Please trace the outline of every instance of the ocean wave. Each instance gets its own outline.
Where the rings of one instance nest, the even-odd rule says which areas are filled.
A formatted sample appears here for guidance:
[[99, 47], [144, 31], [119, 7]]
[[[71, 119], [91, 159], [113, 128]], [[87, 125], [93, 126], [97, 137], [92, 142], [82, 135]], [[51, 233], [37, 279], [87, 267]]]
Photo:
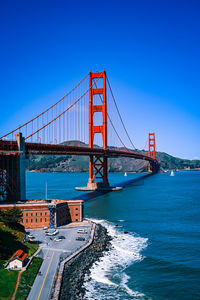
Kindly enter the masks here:
[[128, 282], [130, 278], [125, 272], [125, 270], [127, 267], [135, 262], [141, 261], [144, 257], [142, 256], [141, 252], [147, 245], [148, 239], [136, 236], [132, 234], [125, 234], [117, 227], [113, 223], [103, 220], [91, 219], [96, 223], [98, 223], [107, 228], [109, 236], [113, 237], [111, 244], [111, 250], [105, 253], [103, 257], [101, 257], [99, 261], [94, 264], [90, 270], [90, 275], [85, 275], [84, 286], [86, 290], [85, 299], [95, 300], [124, 299], [143, 299], [145, 295], [136, 291], [131, 290], [128, 286]]

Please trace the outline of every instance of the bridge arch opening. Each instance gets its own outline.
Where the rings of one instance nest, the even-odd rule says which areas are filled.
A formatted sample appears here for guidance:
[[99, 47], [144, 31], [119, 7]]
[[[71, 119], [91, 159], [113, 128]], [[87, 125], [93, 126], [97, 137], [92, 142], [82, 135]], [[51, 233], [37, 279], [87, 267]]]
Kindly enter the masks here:
[[95, 147], [99, 147], [103, 148], [103, 138], [101, 133], [95, 133], [93, 139], [93, 145], [94, 149]]
[[99, 88], [97, 89], [102, 88], [104, 87], [104, 82], [102, 77], [99, 78], [98, 81], [96, 79], [99, 77], [93, 77], [91, 83], [92, 81], [93, 88]]
[[93, 125], [96, 126], [102, 126], [103, 124], [103, 116], [102, 112], [94, 112], [93, 117]]
[[102, 95], [100, 94], [96, 94], [94, 95], [93, 96], [93, 105], [102, 105], [103, 101]]

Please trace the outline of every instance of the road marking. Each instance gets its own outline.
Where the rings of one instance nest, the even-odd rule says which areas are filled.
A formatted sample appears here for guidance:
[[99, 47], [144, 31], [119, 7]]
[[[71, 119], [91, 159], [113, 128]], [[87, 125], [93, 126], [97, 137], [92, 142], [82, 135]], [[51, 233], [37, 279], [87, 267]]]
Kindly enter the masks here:
[[51, 250], [60, 252], [64, 253], [68, 252], [72, 252], [72, 250], [65, 250], [57, 248], [43, 247], [40, 249], [45, 250], [49, 250], [53, 251]]
[[49, 269], [53, 259], [54, 253], [55, 252], [53, 252], [49, 265], [45, 275], [45, 277], [42, 284], [39, 294], [37, 300], [39, 300], [43, 287], [48, 273]]

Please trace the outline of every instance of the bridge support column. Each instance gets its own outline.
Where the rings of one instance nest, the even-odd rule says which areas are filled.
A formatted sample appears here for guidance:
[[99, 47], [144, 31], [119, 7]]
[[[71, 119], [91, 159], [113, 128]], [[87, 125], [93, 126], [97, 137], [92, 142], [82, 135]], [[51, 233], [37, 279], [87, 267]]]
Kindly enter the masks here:
[[[155, 133], [149, 133], [149, 153], [148, 151], [149, 157], [150, 157], [154, 159], [155, 159]], [[150, 161], [149, 164], [149, 172], [153, 172], [153, 165]]]
[[15, 138], [18, 150], [15, 144], [13, 151], [5, 151], [0, 157], [0, 201], [5, 202], [13, 202], [22, 201], [26, 200], [25, 173], [25, 142], [23, 137], [21, 133], [16, 133]]
[[19, 192], [18, 194], [19, 188], [19, 175], [18, 177], [19, 171], [19, 160], [18, 155], [11, 154], [7, 155], [3, 154], [4, 155], [0, 155], [0, 202], [15, 202], [19, 200]]
[[[102, 136], [103, 143], [103, 147], [106, 151], [107, 147], [107, 108], [106, 85], [106, 73], [105, 71], [102, 73], [94, 73], [90, 72], [89, 75], [89, 147], [93, 149], [94, 135], [99, 132]], [[109, 187], [108, 179], [107, 164], [107, 156], [97, 156], [89, 155], [89, 175], [88, 186], [87, 184], [88, 189], [95, 189], [100, 188]], [[101, 112], [103, 119], [103, 125], [94, 125], [93, 119], [96, 112]], [[103, 81], [103, 88], [93, 88], [92, 83], [93, 85], [93, 79], [95, 80], [100, 77]], [[102, 105], [95, 105], [93, 99], [93, 95], [99, 95], [102, 100]], [[99, 180], [98, 182], [95, 180]]]
[[157, 161], [156, 162], [155, 152], [156, 154], [155, 143], [155, 133], [149, 133], [149, 153], [148, 153], [151, 158], [155, 160], [151, 162], [149, 162], [149, 172], [152, 173], [157, 173], [159, 170], [159, 165]]
[[[89, 173], [88, 188], [93, 189], [104, 187], [109, 187], [107, 171], [107, 157], [96, 156], [92, 156], [92, 154], [89, 158]], [[103, 181], [99, 182], [95, 182], [95, 179], [100, 179]]]
[[25, 176], [25, 169], [26, 165], [25, 156], [25, 140], [23, 136], [22, 138], [22, 133], [18, 133], [15, 135], [15, 139], [16, 141], [18, 146], [18, 150], [22, 152], [20, 153], [22, 154], [18, 155], [19, 163], [19, 175], [18, 173], [19, 179], [18, 178], [19, 183], [18, 194], [18, 198], [21, 202], [22, 201], [26, 200], [26, 193]]
[[[106, 86], [106, 71], [99, 73], [100, 72], [94, 73], [90, 72], [89, 75], [89, 147], [94, 150], [94, 138], [95, 134], [99, 133], [102, 135], [103, 145], [103, 149], [107, 150], [107, 107]], [[101, 190], [104, 191], [118, 191], [122, 189], [122, 187], [113, 187], [109, 186], [108, 177], [108, 167], [106, 151], [104, 155], [92, 155], [94, 154], [89, 155], [89, 178], [88, 182], [87, 187], [76, 187], [76, 190], [87, 191]], [[94, 125], [94, 113], [98, 112], [102, 112], [103, 121], [101, 125]], [[103, 88], [93, 88], [93, 79], [97, 80], [95, 79], [99, 78], [103, 80]], [[93, 95], [99, 95], [101, 100], [102, 100], [102, 104], [98, 105], [94, 104]]]

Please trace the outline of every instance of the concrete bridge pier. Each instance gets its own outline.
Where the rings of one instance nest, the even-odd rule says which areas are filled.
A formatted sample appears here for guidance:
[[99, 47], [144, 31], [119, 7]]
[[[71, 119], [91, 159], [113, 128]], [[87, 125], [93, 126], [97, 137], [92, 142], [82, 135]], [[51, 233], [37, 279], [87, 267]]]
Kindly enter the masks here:
[[19, 168], [18, 177], [19, 175], [18, 182], [18, 199], [21, 201], [25, 201], [26, 199], [26, 189], [25, 170], [26, 166], [25, 153], [25, 140], [23, 136], [22, 137], [22, 133], [18, 132], [15, 136], [15, 139], [17, 143], [18, 147], [18, 151], [21, 151], [21, 154], [17, 156], [17, 157], [19, 161]]
[[0, 202], [12, 202], [22, 201], [26, 200], [26, 196], [25, 175], [25, 141], [21, 133], [16, 133], [15, 138], [18, 148], [16, 152], [16, 148], [12, 151], [6, 151], [0, 155]]
[[19, 163], [17, 155], [12, 154], [10, 155], [0, 155], [0, 202], [16, 202], [18, 199], [18, 169]]

